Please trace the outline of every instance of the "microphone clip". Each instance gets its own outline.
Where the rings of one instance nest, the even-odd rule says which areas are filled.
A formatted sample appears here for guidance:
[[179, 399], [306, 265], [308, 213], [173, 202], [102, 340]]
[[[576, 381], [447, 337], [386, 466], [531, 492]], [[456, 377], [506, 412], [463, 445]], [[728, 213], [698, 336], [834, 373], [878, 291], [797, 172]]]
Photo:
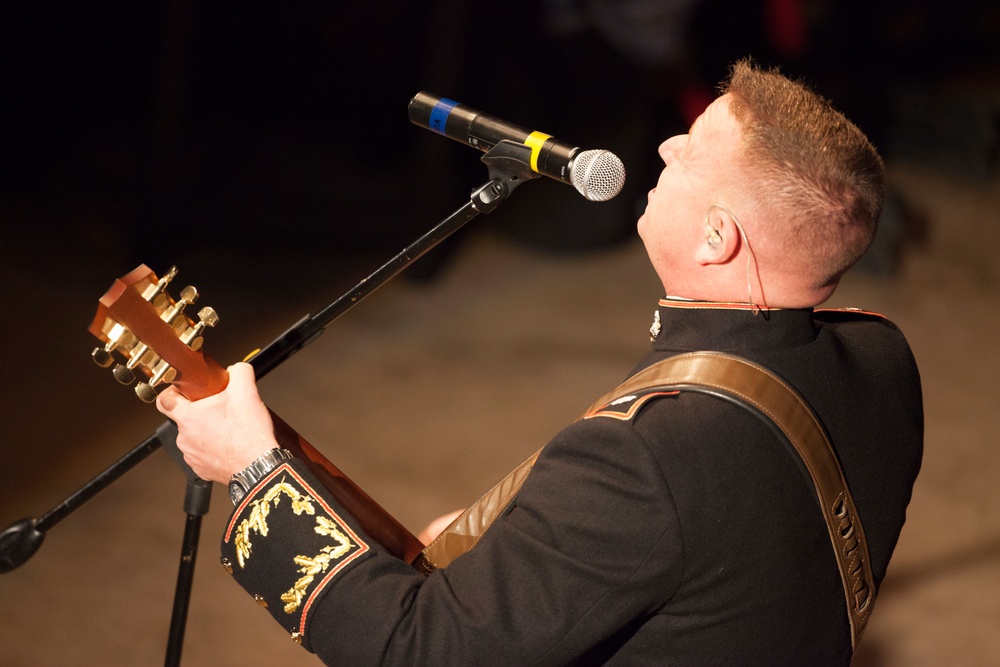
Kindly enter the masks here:
[[490, 181], [472, 194], [472, 207], [479, 213], [489, 213], [517, 187], [528, 180], [538, 178], [539, 174], [529, 167], [531, 150], [528, 146], [509, 140], [501, 140], [482, 156], [481, 161], [487, 165]]

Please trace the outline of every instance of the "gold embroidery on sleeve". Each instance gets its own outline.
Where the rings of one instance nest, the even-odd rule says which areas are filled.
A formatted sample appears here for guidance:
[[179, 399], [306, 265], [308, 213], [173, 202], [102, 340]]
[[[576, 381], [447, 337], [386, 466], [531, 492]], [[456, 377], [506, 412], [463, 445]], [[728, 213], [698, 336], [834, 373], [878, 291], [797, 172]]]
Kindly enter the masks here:
[[277, 507], [283, 494], [289, 496], [293, 512], [297, 515], [304, 513], [314, 516], [313, 498], [307, 494], [301, 492], [283, 479], [266, 491], [261, 498], [252, 502], [249, 516], [238, 524], [234, 541], [238, 563], [241, 569], [245, 567], [245, 563], [250, 557], [252, 546], [250, 536], [251, 530], [265, 538], [268, 533], [267, 519], [272, 507]]
[[300, 566], [298, 571], [305, 575], [297, 580], [291, 589], [281, 595], [281, 600], [286, 603], [284, 610], [288, 615], [297, 610], [307, 593], [307, 588], [312, 584], [316, 575], [325, 572], [328, 568], [331, 561], [335, 561], [349, 552], [353, 545], [348, 537], [338, 529], [338, 524], [322, 516], [317, 516], [314, 530], [318, 534], [331, 537], [339, 544], [323, 547], [320, 554], [314, 557], [302, 556], [296, 556], [293, 561]]

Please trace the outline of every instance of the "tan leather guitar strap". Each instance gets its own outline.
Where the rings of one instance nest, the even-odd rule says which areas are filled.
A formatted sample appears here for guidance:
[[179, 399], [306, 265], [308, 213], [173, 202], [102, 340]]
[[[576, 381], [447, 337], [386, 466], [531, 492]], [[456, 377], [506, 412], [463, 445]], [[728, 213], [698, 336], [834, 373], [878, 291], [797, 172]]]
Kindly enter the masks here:
[[[668, 358], [643, 370], [594, 403], [581, 418], [595, 417], [610, 403], [625, 396], [654, 389], [693, 391], [711, 394], [747, 408], [775, 427], [796, 450], [814, 484], [836, 557], [844, 588], [853, 645], [857, 645], [874, 606], [875, 588], [865, 535], [845, 478], [825, 431], [810, 408], [795, 390], [763, 367], [736, 356], [713, 352], [695, 352]], [[538, 456], [536, 452], [476, 502], [423, 551], [415, 564], [426, 571], [445, 566], [476, 544], [482, 534], [505, 509], [516, 494]]]

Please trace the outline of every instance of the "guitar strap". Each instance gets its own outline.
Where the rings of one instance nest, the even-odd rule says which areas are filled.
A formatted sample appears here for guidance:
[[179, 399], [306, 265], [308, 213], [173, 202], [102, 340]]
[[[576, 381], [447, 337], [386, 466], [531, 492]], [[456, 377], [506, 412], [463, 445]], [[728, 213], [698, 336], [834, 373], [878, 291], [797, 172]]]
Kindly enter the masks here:
[[[828, 530], [842, 580], [851, 631], [852, 646], [856, 646], [871, 614], [876, 594], [866, 538], [858, 514], [835, 452], [822, 426], [809, 406], [795, 390], [765, 368], [736, 356], [715, 352], [695, 352], [668, 358], [646, 368], [597, 401], [582, 415], [581, 419], [598, 417], [609, 404], [621, 398], [654, 390], [691, 391], [713, 395], [741, 406], [758, 416], [795, 450], [813, 484]], [[423, 550], [414, 565], [427, 572], [446, 565], [473, 547], [484, 532], [509, 505], [538, 457], [540, 449], [484, 495]]]

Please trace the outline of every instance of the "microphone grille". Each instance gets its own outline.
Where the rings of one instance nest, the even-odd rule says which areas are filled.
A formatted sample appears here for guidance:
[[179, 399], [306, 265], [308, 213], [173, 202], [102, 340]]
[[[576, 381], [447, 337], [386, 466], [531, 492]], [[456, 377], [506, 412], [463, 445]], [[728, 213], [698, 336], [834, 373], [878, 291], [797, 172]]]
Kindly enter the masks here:
[[574, 157], [570, 172], [571, 181], [574, 187], [587, 199], [593, 201], [606, 201], [616, 196], [621, 190], [625, 181], [625, 168], [620, 159], [614, 154], [606, 150], [588, 150], [580, 153]]

